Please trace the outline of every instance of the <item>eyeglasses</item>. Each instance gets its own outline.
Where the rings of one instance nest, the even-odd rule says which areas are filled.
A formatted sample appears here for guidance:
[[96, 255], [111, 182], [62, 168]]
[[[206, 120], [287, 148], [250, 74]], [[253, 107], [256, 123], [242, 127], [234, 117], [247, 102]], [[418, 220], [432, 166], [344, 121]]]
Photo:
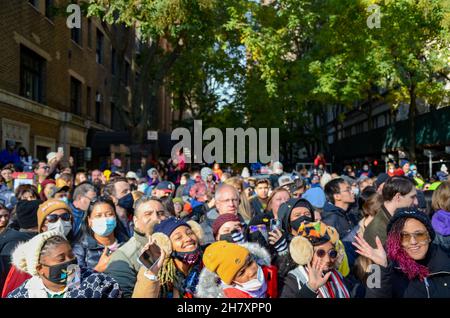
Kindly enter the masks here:
[[402, 232], [401, 234], [401, 238], [402, 244], [407, 245], [405, 244], [410, 244], [412, 236], [413, 238], [414, 236], [414, 241], [418, 243], [416, 244], [424, 244], [428, 242], [429, 240], [429, 236], [427, 231], [423, 231], [419, 232], [412, 233]]
[[[316, 252], [316, 255], [320, 258], [324, 258], [327, 253], [326, 251], [322, 249], [318, 249]], [[332, 249], [328, 251], [328, 254], [330, 258], [335, 259], [337, 257], [338, 253], [335, 249]]]
[[58, 221], [58, 219], [60, 219], [64, 221], [70, 221], [71, 219], [71, 214], [67, 212], [60, 215], [55, 214], [51, 214], [46, 217], [46, 220], [50, 223], [54, 223]]

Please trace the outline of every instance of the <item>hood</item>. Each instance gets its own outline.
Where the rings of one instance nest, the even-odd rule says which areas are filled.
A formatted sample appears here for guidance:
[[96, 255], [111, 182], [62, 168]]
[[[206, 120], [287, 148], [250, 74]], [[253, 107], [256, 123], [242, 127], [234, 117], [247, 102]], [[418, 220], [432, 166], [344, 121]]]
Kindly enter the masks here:
[[[210, 271], [205, 267], [204, 267], [201, 272], [199, 277], [199, 281], [196, 290], [196, 298], [226, 298], [220, 285], [220, 279], [218, 275]], [[240, 245], [248, 249], [250, 254], [254, 256], [258, 264], [262, 266], [266, 266], [270, 265], [271, 258], [269, 252], [256, 243], [251, 243], [247, 242]]]
[[[282, 224], [282, 228], [286, 233], [290, 233], [291, 232], [290, 223], [290, 218], [292, 211], [299, 201], [305, 201], [309, 203], [309, 201], [308, 201], [303, 198], [294, 198], [290, 199], [281, 205], [278, 211], [278, 219], [281, 220]], [[314, 212], [312, 207], [312, 205], [310, 209], [312, 213], [313, 220], [314, 222]]]
[[322, 209], [324, 206], [326, 202], [326, 197], [324, 192], [322, 188], [316, 187], [317, 188], [312, 188], [307, 190], [301, 197], [307, 200], [316, 208]]
[[439, 210], [433, 215], [431, 223], [433, 227], [436, 232], [443, 236], [449, 236], [450, 234], [450, 212], [448, 212], [443, 210]]
[[205, 168], [202, 168], [200, 173], [202, 180], [206, 182], [208, 176], [213, 174], [213, 173], [212, 169], [208, 167], [203, 167]]

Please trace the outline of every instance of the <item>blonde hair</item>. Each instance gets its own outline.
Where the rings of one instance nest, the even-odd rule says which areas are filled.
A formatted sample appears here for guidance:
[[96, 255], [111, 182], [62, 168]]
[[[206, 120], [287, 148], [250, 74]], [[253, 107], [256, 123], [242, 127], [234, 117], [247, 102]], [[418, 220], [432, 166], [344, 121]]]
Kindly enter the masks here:
[[273, 199], [276, 194], [284, 191], [288, 193], [290, 198], [291, 198], [291, 195], [289, 191], [285, 188], [281, 187], [278, 187], [274, 189], [270, 195], [267, 202], [267, 206], [266, 210], [269, 211], [271, 210], [271, 204]]
[[433, 192], [432, 199], [432, 208], [434, 211], [443, 210], [450, 212], [450, 183], [449, 181], [445, 181], [440, 184], [437, 189]]
[[239, 214], [243, 217], [245, 221], [250, 221], [253, 216], [252, 213], [252, 209], [249, 201], [245, 193], [243, 185], [243, 181], [239, 178], [237, 177], [233, 177], [224, 181], [224, 183], [233, 186], [239, 193], [240, 198], [240, 202], [238, 210]]

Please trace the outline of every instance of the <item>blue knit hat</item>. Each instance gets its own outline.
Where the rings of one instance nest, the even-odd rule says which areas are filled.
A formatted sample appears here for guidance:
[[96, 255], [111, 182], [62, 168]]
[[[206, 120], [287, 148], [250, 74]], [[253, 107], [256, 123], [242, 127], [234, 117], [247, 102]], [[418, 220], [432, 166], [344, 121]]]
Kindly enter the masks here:
[[154, 227], [154, 233], [162, 233], [169, 237], [175, 230], [176, 229], [181, 226], [185, 226], [190, 228], [190, 225], [184, 221], [178, 219], [174, 217], [171, 217], [167, 219], [162, 221]]
[[326, 201], [326, 197], [324, 191], [320, 188], [312, 188], [308, 190], [302, 195], [302, 198], [307, 200], [310, 204], [316, 208], [322, 209], [324, 206]]

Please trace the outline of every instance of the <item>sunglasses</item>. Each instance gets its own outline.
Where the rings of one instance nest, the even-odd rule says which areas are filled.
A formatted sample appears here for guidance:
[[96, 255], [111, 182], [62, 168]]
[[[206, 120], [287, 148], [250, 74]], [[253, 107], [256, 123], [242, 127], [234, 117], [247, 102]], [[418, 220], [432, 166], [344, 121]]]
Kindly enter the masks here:
[[50, 223], [54, 223], [58, 221], [58, 219], [60, 219], [64, 221], [70, 221], [71, 219], [71, 214], [67, 212], [60, 215], [55, 214], [51, 214], [46, 217], [46, 220]]
[[411, 238], [414, 237], [414, 239], [418, 244], [422, 244], [428, 242], [429, 238], [428, 232], [426, 231], [422, 231], [420, 232], [411, 233], [403, 232], [401, 234], [401, 238], [402, 244], [408, 244], [411, 242]]
[[[333, 259], [337, 258], [338, 252], [336, 250], [332, 249], [328, 251], [328, 254], [331, 259]], [[316, 252], [316, 255], [320, 258], [324, 258], [327, 253], [326, 251], [322, 249], [318, 249]]]

